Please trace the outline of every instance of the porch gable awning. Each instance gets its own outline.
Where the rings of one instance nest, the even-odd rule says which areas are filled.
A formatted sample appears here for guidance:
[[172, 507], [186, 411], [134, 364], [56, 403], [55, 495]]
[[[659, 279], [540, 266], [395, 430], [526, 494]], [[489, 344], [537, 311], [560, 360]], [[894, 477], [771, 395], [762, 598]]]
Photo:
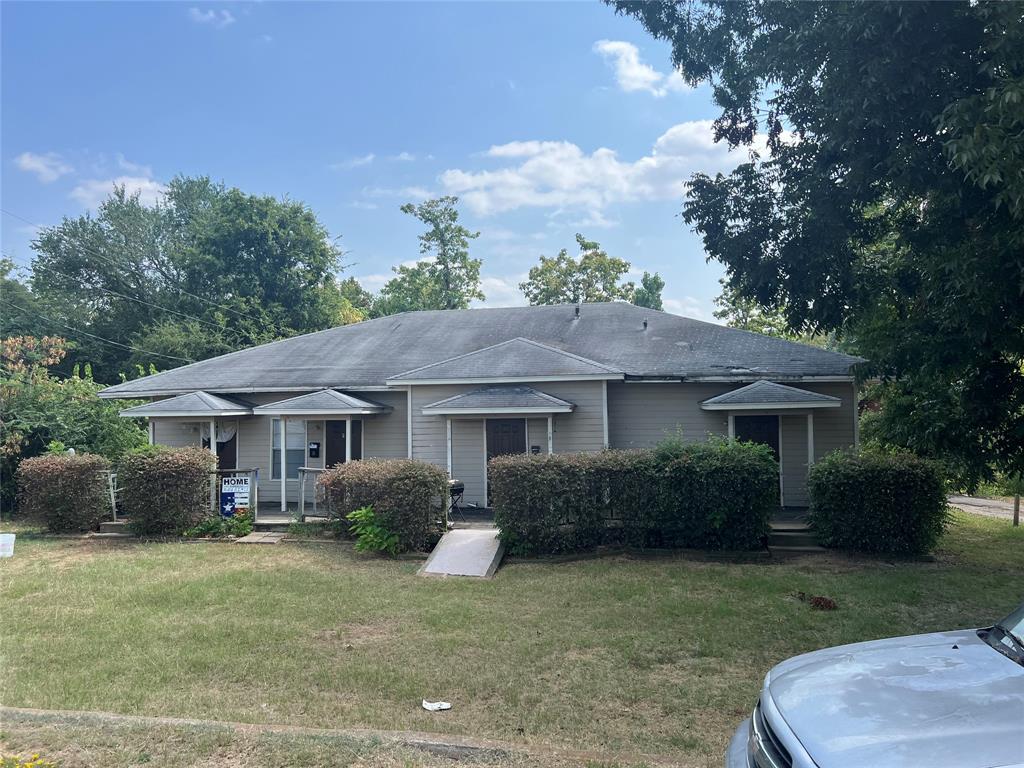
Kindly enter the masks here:
[[318, 391], [256, 407], [252, 411], [254, 415], [269, 415], [291, 417], [323, 417], [339, 415], [365, 415], [389, 412], [393, 408], [331, 389], [324, 389]]
[[123, 417], [183, 417], [210, 418], [252, 415], [253, 409], [248, 403], [200, 391], [196, 391], [127, 408], [120, 411], [119, 415]]
[[575, 408], [575, 404], [526, 386], [491, 386], [478, 389], [426, 405], [422, 409], [423, 415], [460, 416], [493, 415], [546, 415], [556, 413], [569, 413]]
[[732, 391], [713, 397], [700, 403], [703, 410], [764, 410], [826, 408], [839, 407], [842, 402], [839, 398], [765, 380], [761, 380]]

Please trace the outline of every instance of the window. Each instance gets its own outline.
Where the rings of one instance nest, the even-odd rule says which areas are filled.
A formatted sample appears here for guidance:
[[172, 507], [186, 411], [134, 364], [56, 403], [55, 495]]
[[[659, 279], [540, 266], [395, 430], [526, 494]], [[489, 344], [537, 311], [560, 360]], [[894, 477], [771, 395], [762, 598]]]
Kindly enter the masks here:
[[[305, 457], [305, 421], [289, 421], [287, 424], [285, 445], [286, 479], [298, 479], [298, 469], [304, 465]], [[272, 422], [272, 479], [280, 479], [281, 421], [275, 418]]]

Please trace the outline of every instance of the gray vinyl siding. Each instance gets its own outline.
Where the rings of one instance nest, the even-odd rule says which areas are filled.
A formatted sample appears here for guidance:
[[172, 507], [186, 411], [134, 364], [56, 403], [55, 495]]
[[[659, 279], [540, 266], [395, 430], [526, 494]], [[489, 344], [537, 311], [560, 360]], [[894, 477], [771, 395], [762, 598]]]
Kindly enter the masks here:
[[528, 420], [527, 429], [527, 450], [529, 451], [532, 446], [539, 446], [541, 455], [548, 453], [547, 430], [547, 418], [532, 418]]
[[200, 421], [196, 420], [190, 421], [181, 419], [161, 418], [153, 417], [151, 421], [154, 433], [154, 442], [159, 445], [163, 445], [176, 448], [201, 445]]
[[452, 476], [460, 480], [465, 484], [464, 503], [485, 506], [485, 466], [486, 458], [484, 434], [484, 423], [482, 419], [457, 419], [452, 421]]
[[599, 451], [604, 448], [604, 428], [603, 381], [580, 381], [578, 382], [542, 382], [532, 385], [536, 389], [575, 404], [575, 408], [571, 413], [555, 414], [553, 418], [553, 443], [555, 452], [588, 452]]
[[719, 384], [637, 383], [608, 382], [608, 402], [610, 429], [610, 443], [612, 448], [629, 449], [650, 447], [680, 430], [685, 440], [696, 442], [706, 440], [710, 434], [726, 435], [728, 431], [727, 413], [720, 411], [706, 411], [699, 408], [702, 401], [735, 388], [735, 386]]
[[787, 506], [804, 507], [808, 505], [807, 486], [808, 453], [807, 448], [807, 416], [802, 414], [781, 416], [781, 433], [780, 452], [783, 494], [783, 503]]
[[813, 429], [815, 445], [815, 461], [837, 450], [846, 450], [852, 447], [855, 441], [855, 406], [854, 389], [852, 383], [829, 383], [825, 384], [800, 384], [799, 386], [810, 391], [842, 398], [839, 408], [814, 409]]
[[363, 422], [364, 448], [364, 458], [406, 458], [408, 454], [407, 394], [404, 390], [390, 392], [374, 392], [366, 393], [366, 398], [392, 407], [392, 411], [386, 414], [365, 417]]

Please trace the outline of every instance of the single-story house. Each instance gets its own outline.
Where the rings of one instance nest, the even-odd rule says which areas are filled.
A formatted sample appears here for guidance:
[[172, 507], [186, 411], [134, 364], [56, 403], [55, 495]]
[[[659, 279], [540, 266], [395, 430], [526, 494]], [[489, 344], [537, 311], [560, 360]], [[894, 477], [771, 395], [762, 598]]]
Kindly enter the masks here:
[[109, 387], [99, 394], [105, 398], [143, 398], [149, 402], [122, 411], [125, 417], [148, 417], [151, 442], [174, 446], [211, 445], [224, 469], [258, 468], [260, 498], [282, 506], [297, 502], [300, 467], [318, 468], [369, 457], [411, 457], [439, 465], [465, 484], [465, 503], [488, 505], [487, 459], [510, 452], [547, 453], [649, 447], [672, 433], [697, 442], [715, 434], [769, 444], [780, 462], [780, 495], [785, 506], [806, 506], [808, 466], [828, 452], [858, 444], [857, 389], [852, 369], [861, 358], [618, 302], [590, 304], [409, 312], [268, 343]]

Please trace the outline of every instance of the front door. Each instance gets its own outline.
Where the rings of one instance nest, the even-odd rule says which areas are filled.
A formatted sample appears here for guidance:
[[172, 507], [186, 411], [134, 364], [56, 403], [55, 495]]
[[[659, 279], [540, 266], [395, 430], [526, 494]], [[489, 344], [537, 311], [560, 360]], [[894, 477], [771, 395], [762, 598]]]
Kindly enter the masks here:
[[775, 459], [779, 461], [779, 417], [774, 415], [742, 416], [738, 415], [734, 417], [735, 438], [740, 441], [748, 441], [768, 445], [771, 449]]
[[[326, 420], [325, 427], [324, 468], [328, 468], [345, 462], [346, 454], [346, 426], [348, 422], [344, 420]], [[362, 458], [362, 420], [351, 420], [352, 431], [351, 454], [354, 461]]]
[[526, 452], [526, 431], [524, 419], [488, 419], [486, 423], [487, 445], [487, 458], [490, 459], [496, 456]]

